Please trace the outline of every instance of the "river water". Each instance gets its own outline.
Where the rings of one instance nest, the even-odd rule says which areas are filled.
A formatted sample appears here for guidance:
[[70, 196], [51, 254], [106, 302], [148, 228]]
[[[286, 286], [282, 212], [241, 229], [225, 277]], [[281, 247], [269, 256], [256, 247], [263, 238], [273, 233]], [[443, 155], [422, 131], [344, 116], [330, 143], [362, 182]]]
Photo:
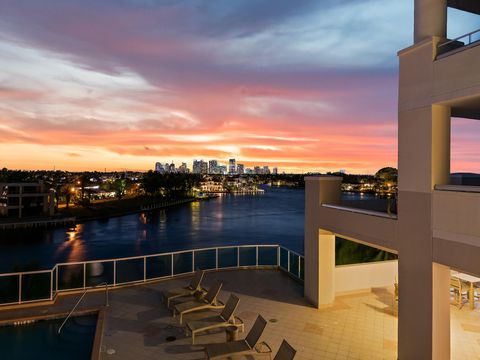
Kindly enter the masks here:
[[167, 209], [129, 215], [102, 220], [90, 221], [77, 225], [75, 229], [63, 228], [0, 233], [0, 272], [33, 270], [51, 268], [55, 263], [123, 257], [214, 246], [252, 244], [280, 244], [292, 250], [303, 253], [304, 189], [264, 187], [266, 193], [253, 195], [226, 195], [218, 198], [181, 205]]

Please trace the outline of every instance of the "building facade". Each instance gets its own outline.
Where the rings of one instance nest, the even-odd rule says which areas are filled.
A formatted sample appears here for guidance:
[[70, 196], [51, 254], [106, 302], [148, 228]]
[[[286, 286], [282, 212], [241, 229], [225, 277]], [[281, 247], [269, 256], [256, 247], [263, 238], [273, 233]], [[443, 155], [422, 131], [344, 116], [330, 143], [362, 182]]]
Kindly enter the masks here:
[[44, 184], [40, 182], [34, 183], [0, 183], [0, 216], [20, 219], [26, 217], [49, 215], [53, 215], [54, 205], [54, 196], [45, 188]]
[[229, 159], [228, 172], [228, 174], [236, 174], [236, 160], [234, 159]]
[[400, 65], [398, 117], [398, 214], [355, 210], [341, 205], [341, 177], [306, 177], [305, 256], [305, 296], [317, 307], [330, 306], [335, 298], [335, 235], [347, 239], [398, 254], [398, 360], [447, 360], [451, 357], [450, 294], [451, 269], [480, 276], [480, 187], [452, 185], [450, 181], [450, 117], [460, 117], [475, 120], [480, 120], [480, 42], [470, 42], [470, 36], [463, 40], [451, 41], [447, 39], [447, 8], [451, 7], [480, 15], [480, 2], [473, 0], [415, 0], [414, 44], [398, 53]]

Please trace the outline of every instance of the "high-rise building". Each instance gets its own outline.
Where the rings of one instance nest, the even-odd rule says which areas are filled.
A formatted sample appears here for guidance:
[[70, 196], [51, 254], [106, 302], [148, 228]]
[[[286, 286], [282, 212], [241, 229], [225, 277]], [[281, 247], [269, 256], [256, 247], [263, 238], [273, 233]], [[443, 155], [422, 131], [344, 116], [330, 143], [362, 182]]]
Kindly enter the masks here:
[[200, 169], [201, 167], [201, 169], [200, 173], [203, 174], [208, 174], [208, 163], [204, 161], [201, 161]]
[[217, 160], [210, 160], [208, 163], [208, 173], [211, 174], [217, 174], [218, 172], [218, 164]]
[[263, 174], [270, 174], [270, 171], [269, 166], [263, 166], [262, 171]]
[[202, 163], [204, 163], [204, 161], [202, 160], [194, 160], [193, 162], [192, 169], [192, 173], [197, 174], [201, 174], [202, 168]]
[[272, 170], [272, 174], [275, 175], [279, 174], [278, 173], [278, 168], [276, 167], [275, 166]]
[[183, 162], [182, 162], [181, 166], [178, 168], [178, 172], [181, 173], [187, 173], [189, 172], [187, 166], [187, 164]]
[[166, 168], [165, 168], [164, 164], [160, 163], [161, 162], [156, 162], [155, 167], [155, 172], [161, 173], [165, 173], [166, 172]]
[[218, 168], [218, 174], [225, 175], [227, 174], [227, 167], [224, 165], [219, 165]]
[[241, 163], [237, 164], [237, 174], [244, 174], [244, 164], [239, 164]]
[[229, 159], [229, 163], [228, 172], [230, 174], [236, 174], [236, 160], [234, 159]]

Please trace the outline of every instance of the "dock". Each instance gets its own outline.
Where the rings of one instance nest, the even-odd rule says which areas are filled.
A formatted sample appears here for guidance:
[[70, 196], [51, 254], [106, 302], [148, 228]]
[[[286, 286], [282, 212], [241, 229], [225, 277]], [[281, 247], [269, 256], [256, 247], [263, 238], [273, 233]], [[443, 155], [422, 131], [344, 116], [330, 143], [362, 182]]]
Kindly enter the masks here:
[[33, 219], [13, 221], [0, 221], [0, 231], [3, 230], [29, 229], [30, 228], [44, 228], [62, 226], [66, 226], [73, 225], [77, 222], [75, 217], [62, 217], [64, 218], [40, 219]]

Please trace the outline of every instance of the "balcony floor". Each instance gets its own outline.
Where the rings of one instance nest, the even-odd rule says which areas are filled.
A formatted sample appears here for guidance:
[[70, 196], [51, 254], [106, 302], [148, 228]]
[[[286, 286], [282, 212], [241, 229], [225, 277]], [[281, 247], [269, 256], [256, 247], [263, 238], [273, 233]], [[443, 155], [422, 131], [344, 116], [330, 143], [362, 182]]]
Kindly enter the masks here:
[[[217, 279], [225, 283], [219, 299], [226, 301], [230, 292], [237, 294], [241, 300], [236, 314], [244, 320], [247, 332], [260, 312], [269, 321], [262, 337], [272, 348], [274, 355], [284, 337], [298, 351], [296, 359], [396, 359], [397, 335], [397, 318], [395, 301], [391, 289], [378, 288], [372, 292], [338, 297], [333, 307], [317, 310], [308, 305], [302, 296], [302, 286], [281, 272], [273, 270], [237, 270], [207, 273], [205, 277], [205, 286]], [[160, 301], [162, 290], [185, 285], [188, 280], [183, 278], [110, 291], [110, 306], [106, 312], [101, 350], [101, 359], [204, 359], [202, 344], [225, 341], [224, 331], [196, 336], [197, 344], [192, 346], [190, 337], [186, 337], [182, 328]], [[466, 305], [461, 311], [452, 306], [452, 359], [480, 359], [480, 309], [471, 312]], [[54, 306], [11, 311], [0, 311], [0, 319], [57, 311], [66, 311], [79, 295], [60, 297]], [[102, 304], [104, 298], [102, 293], [88, 294], [82, 308], [90, 308]], [[171, 342], [165, 341], [168, 336], [175, 336], [178, 340]], [[196, 317], [189, 314], [185, 321]]]

